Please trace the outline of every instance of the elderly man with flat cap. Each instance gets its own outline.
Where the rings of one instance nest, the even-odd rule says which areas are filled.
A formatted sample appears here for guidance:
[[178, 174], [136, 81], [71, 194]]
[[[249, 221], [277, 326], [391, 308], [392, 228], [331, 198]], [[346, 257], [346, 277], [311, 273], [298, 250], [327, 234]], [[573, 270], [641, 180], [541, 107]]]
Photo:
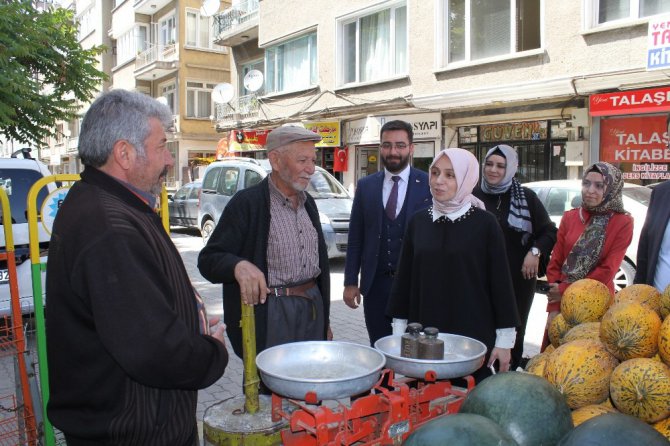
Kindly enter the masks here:
[[242, 305], [255, 305], [256, 346], [258, 352], [276, 345], [299, 341], [332, 339], [329, 328], [330, 286], [327, 247], [322, 233], [318, 211], [314, 200], [306, 191], [315, 168], [316, 156], [315, 143], [321, 140], [320, 136], [302, 127], [282, 126], [270, 132], [267, 139], [266, 148], [273, 172], [256, 185], [240, 191], [230, 200], [208, 242], [199, 255], [198, 267], [203, 277], [213, 283], [223, 283], [224, 320], [233, 349], [240, 358], [243, 354], [240, 322]]

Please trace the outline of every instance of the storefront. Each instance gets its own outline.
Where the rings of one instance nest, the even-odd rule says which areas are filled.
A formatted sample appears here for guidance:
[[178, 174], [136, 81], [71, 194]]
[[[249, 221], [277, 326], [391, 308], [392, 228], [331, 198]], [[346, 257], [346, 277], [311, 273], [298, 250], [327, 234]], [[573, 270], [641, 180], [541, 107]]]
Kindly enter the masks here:
[[573, 127], [571, 123], [561, 120], [539, 120], [533, 121], [510, 122], [458, 127], [458, 135], [459, 147], [469, 150], [482, 162], [488, 150], [498, 144], [506, 144], [516, 148], [519, 160], [519, 165], [516, 177], [522, 183], [526, 182], [568, 178], [568, 171], [569, 167], [578, 168], [583, 164], [580, 156], [570, 156], [568, 138], [575, 139], [584, 138], [583, 131]]
[[317, 122], [304, 122], [305, 128], [319, 134], [323, 139], [315, 145], [317, 149], [317, 157], [316, 164], [327, 170], [341, 181], [341, 169], [337, 168], [336, 163], [335, 154], [342, 149], [341, 142], [340, 121], [321, 121]]
[[593, 118], [593, 146], [598, 160], [610, 162], [621, 169], [627, 182], [645, 185], [670, 179], [670, 155], [667, 118], [670, 107], [670, 87], [636, 90], [594, 95], [590, 96], [590, 114]]
[[379, 116], [370, 116], [345, 123], [344, 127], [345, 143], [348, 148], [348, 170], [343, 177], [343, 184], [351, 190], [353, 186], [360, 178], [374, 173], [383, 168], [379, 159], [379, 133], [384, 123], [394, 120], [402, 120], [411, 124], [414, 132], [414, 152], [411, 163], [415, 167], [427, 171], [437, 150], [441, 147], [441, 140], [442, 130], [440, 113], [420, 113], [418, 114]]

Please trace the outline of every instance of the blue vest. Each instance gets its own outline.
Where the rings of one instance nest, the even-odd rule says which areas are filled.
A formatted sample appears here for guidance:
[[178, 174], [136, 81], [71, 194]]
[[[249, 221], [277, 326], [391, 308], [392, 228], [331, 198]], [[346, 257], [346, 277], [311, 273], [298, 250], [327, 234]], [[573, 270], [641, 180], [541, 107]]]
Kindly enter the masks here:
[[377, 273], [383, 273], [389, 271], [395, 271], [399, 257], [405, 226], [407, 199], [405, 199], [401, 211], [397, 216], [395, 220], [390, 220], [384, 211], [382, 214], [382, 225], [380, 237], [379, 251]]

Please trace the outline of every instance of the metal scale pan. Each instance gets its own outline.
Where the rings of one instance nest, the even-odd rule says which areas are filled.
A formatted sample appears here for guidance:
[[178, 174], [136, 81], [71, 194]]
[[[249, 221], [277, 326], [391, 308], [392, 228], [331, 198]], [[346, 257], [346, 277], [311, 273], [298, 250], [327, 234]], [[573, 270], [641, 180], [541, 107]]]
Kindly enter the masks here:
[[469, 375], [480, 368], [483, 364], [487, 348], [482, 342], [468, 337], [445, 333], [439, 333], [438, 338], [444, 341], [445, 351], [444, 360], [425, 360], [401, 357], [401, 335], [392, 335], [379, 339], [375, 344], [375, 348], [386, 356], [386, 367], [391, 369], [400, 374], [409, 377], [423, 379], [428, 371], [434, 371], [437, 379], [450, 379]]
[[285, 397], [304, 400], [308, 393], [314, 393], [318, 400], [327, 400], [347, 398], [371, 389], [379, 379], [385, 363], [385, 356], [377, 350], [367, 346], [353, 343], [332, 341], [306, 341], [285, 344], [269, 348], [259, 353], [256, 358], [256, 364], [262, 380], [268, 388], [277, 394]]

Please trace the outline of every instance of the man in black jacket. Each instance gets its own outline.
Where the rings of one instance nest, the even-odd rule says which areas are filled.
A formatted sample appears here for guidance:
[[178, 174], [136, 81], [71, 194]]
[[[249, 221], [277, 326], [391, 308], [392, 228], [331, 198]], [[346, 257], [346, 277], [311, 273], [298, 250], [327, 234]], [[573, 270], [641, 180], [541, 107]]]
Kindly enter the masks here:
[[242, 305], [255, 305], [256, 348], [259, 352], [268, 347], [289, 342], [309, 340], [322, 340], [330, 336], [329, 330], [330, 286], [327, 249], [321, 228], [317, 207], [312, 197], [305, 192], [315, 168], [315, 142], [321, 140], [320, 136], [301, 127], [284, 126], [269, 132], [266, 148], [273, 171], [261, 183], [236, 193], [225, 208], [215, 230], [199, 256], [198, 267], [203, 277], [214, 283], [223, 283], [224, 318], [233, 349], [238, 356], [243, 357], [240, 320]]
[[168, 108], [147, 95], [114, 89], [100, 96], [91, 106], [84, 118], [79, 139], [79, 154], [86, 167], [79, 181], [71, 188], [55, 219], [48, 261], [47, 292], [47, 349], [51, 392], [47, 410], [51, 422], [64, 433], [68, 445], [173, 445], [194, 446], [198, 444], [196, 416], [197, 390], [211, 386], [223, 373], [228, 361], [222, 324], [209, 336], [209, 327], [179, 254], [155, 211], [156, 194], [160, 192], [167, 170], [174, 162], [166, 144], [165, 130], [172, 126], [172, 115]]

